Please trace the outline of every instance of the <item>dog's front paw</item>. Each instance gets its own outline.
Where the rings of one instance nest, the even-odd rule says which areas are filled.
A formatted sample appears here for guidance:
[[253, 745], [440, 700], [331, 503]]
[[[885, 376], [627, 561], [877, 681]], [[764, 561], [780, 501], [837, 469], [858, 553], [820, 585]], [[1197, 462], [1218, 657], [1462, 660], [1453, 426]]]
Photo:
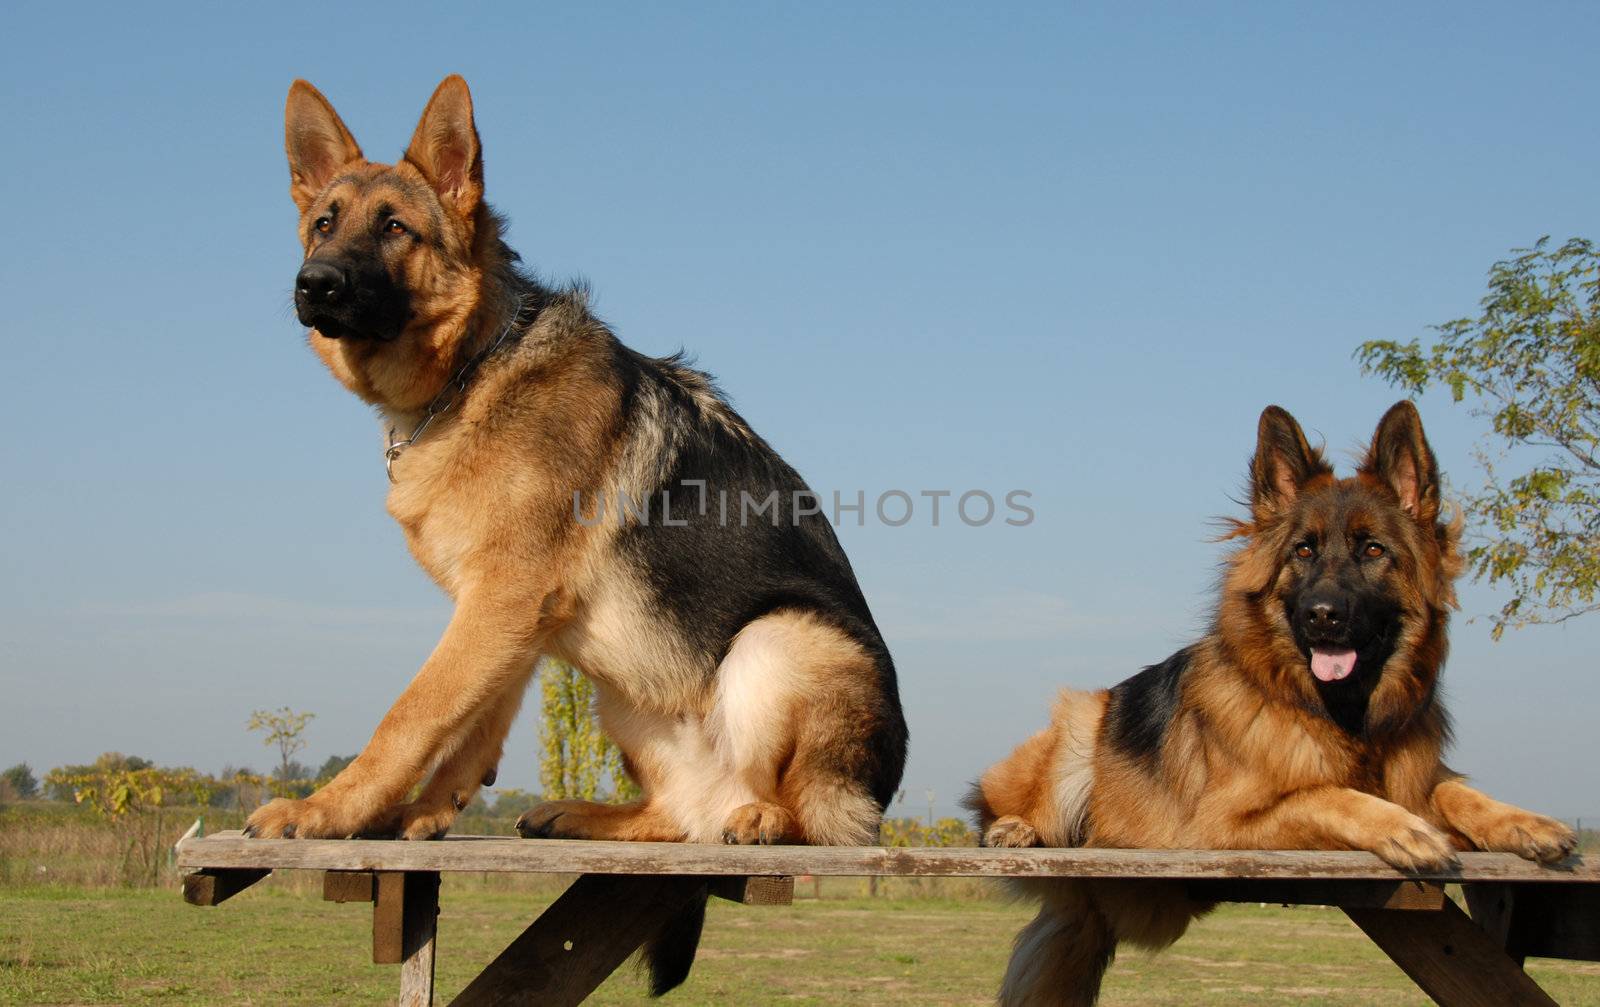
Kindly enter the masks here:
[[1039, 837], [1033, 826], [1023, 819], [1014, 815], [1007, 815], [996, 819], [983, 834], [982, 845], [986, 847], [999, 848], [1026, 848], [1040, 845]]
[[1576, 849], [1577, 837], [1574, 831], [1558, 820], [1518, 809], [1500, 817], [1475, 841], [1485, 850], [1495, 852], [1510, 852], [1533, 861], [1549, 864], [1563, 860]]
[[343, 838], [355, 830], [342, 830], [322, 806], [311, 800], [278, 798], [257, 809], [249, 817], [243, 831], [245, 836], [251, 838]]
[[442, 807], [413, 802], [392, 807], [379, 819], [362, 830], [359, 835], [364, 838], [379, 838], [415, 841], [442, 839], [447, 833], [458, 813], [454, 806]]
[[1419, 817], [1408, 814], [1387, 834], [1377, 839], [1368, 849], [1397, 869], [1415, 872], [1442, 871], [1459, 865], [1456, 848], [1447, 835]]
[[735, 809], [725, 824], [722, 835], [724, 843], [732, 845], [773, 845], [782, 843], [797, 831], [794, 818], [787, 810], [775, 804], [764, 802], [753, 802]]

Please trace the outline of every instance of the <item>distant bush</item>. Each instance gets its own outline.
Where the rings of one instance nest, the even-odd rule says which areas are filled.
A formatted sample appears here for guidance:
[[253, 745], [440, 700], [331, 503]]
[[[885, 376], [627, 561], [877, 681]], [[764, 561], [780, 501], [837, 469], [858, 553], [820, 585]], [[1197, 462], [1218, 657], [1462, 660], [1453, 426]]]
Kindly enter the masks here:
[[896, 847], [974, 847], [978, 845], [978, 836], [965, 821], [955, 818], [938, 819], [931, 827], [923, 820], [912, 818], [883, 819], [880, 828], [880, 843], [885, 846]]
[[128, 756], [113, 751], [101, 755], [94, 763], [85, 765], [69, 765], [56, 768], [46, 775], [44, 782], [44, 793], [52, 800], [75, 802], [75, 787], [62, 781], [112, 770], [138, 771], [152, 768], [154, 764], [150, 761], [136, 756]]
[[112, 825], [121, 840], [121, 869], [124, 880], [133, 884], [155, 884], [163, 864], [175, 807], [191, 808], [208, 804], [216, 781], [187, 767], [169, 768], [128, 768], [129, 760], [110, 752], [91, 767], [65, 767], [49, 772], [45, 784], [55, 790], [70, 791], [76, 803], [90, 807], [97, 816]]
[[0, 773], [0, 791], [7, 800], [31, 800], [38, 794], [38, 782], [30, 766], [24, 761], [11, 767]]

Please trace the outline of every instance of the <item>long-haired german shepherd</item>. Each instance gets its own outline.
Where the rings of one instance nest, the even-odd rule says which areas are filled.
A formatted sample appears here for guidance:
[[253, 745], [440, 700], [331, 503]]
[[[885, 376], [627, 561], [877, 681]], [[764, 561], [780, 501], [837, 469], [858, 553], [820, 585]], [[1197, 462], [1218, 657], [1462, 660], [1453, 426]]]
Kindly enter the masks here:
[[[600, 719], [644, 797], [625, 806], [561, 800], [532, 808], [517, 824], [523, 836], [697, 842], [859, 844], [874, 842], [882, 810], [899, 784], [908, 740], [891, 659], [831, 526], [807, 500], [805, 483], [726, 403], [703, 373], [626, 349], [588, 309], [581, 290], [547, 288], [523, 270], [501, 238], [503, 223], [484, 201], [483, 160], [467, 85], [452, 75], [435, 90], [399, 163], [370, 163], [327, 100], [304, 80], [293, 83], [286, 103], [286, 147], [305, 254], [293, 297], [312, 348], [342, 384], [379, 410], [390, 433], [388, 506], [417, 561], [456, 602], [445, 635], [351, 766], [306, 800], [276, 800], [251, 815], [246, 832], [257, 837], [342, 837], [378, 831], [418, 840], [442, 834], [479, 787], [493, 781], [505, 736], [539, 657], [565, 658], [596, 682]], [[704, 905], [703, 895], [653, 944], [652, 989], [659, 994], [682, 980], [692, 961]], [[756, 516], [727, 503], [756, 500]]]
[[[987, 846], [1368, 850], [1401, 869], [1432, 869], [1451, 863], [1458, 849], [1505, 851], [1548, 863], [1570, 854], [1576, 837], [1560, 822], [1500, 803], [1469, 787], [1440, 761], [1450, 727], [1437, 693], [1459, 560], [1459, 522], [1442, 523], [1437, 465], [1414, 406], [1403, 401], [1385, 413], [1355, 477], [1339, 479], [1288, 413], [1274, 405], [1263, 412], [1250, 477], [1251, 519], [1233, 523], [1242, 545], [1228, 560], [1213, 628], [1201, 640], [1107, 691], [1061, 693], [1049, 726], [985, 773], [970, 798]], [[1179, 938], [1192, 918], [1208, 910], [1169, 883], [1119, 882], [1113, 889], [1067, 880], [1024, 886], [1044, 903], [1039, 915], [1018, 935], [999, 999], [1004, 1005], [1092, 1004], [1119, 940], [1158, 949]]]

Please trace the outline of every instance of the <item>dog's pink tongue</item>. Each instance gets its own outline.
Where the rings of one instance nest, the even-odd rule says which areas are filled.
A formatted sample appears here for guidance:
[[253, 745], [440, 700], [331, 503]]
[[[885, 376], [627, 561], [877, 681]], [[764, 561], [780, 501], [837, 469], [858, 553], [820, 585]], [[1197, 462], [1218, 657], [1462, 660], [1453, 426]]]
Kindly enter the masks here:
[[1341, 680], [1349, 676], [1354, 669], [1357, 657], [1356, 650], [1313, 647], [1311, 657], [1311, 668], [1315, 677], [1324, 682], [1331, 682]]

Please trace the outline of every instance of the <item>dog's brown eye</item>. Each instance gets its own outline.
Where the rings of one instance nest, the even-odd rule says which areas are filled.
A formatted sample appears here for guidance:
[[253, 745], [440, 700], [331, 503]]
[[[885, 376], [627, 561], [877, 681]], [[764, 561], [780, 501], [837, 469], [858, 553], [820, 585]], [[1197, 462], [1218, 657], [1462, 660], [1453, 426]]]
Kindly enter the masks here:
[[392, 219], [387, 222], [384, 229], [386, 234], [395, 235], [407, 234], [407, 227], [397, 220]]
[[1303, 559], [1309, 559], [1315, 557], [1315, 551], [1311, 544], [1307, 542], [1300, 542], [1294, 548], [1294, 553], [1296, 557]]
[[314, 223], [314, 229], [319, 233], [326, 234], [330, 232], [332, 222], [330, 217], [324, 216], [317, 219]]
[[1386, 551], [1381, 544], [1374, 542], [1368, 542], [1363, 550], [1363, 554], [1368, 558], [1378, 558], [1384, 556]]

